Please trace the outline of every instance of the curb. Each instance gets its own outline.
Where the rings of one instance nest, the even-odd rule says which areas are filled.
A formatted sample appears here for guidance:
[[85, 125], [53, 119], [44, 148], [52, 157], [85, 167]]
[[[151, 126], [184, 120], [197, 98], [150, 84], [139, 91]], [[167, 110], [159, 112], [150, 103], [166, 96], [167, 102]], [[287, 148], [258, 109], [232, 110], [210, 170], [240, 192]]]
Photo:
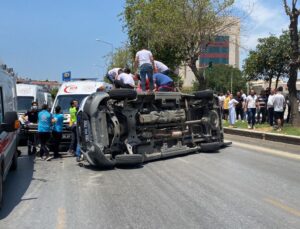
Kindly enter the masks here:
[[291, 136], [273, 133], [268, 133], [252, 130], [250, 131], [242, 129], [236, 129], [225, 127], [223, 128], [226, 135], [227, 134], [237, 135], [247, 137], [265, 140], [270, 141], [285, 143], [289, 144], [298, 145], [300, 146], [300, 137], [296, 136]]

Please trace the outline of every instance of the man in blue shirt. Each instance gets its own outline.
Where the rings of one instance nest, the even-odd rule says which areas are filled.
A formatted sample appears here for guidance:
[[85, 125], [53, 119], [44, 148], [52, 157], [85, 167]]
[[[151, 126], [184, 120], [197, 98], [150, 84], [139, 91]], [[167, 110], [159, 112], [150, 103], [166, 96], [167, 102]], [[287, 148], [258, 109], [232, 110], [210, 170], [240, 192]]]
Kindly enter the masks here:
[[47, 161], [51, 160], [51, 158], [49, 155], [49, 151], [46, 146], [46, 144], [50, 138], [51, 131], [51, 127], [52, 115], [49, 113], [47, 104], [44, 104], [41, 111], [38, 114], [38, 133], [41, 147], [40, 152], [40, 154], [41, 158], [46, 160]]
[[53, 141], [53, 146], [54, 158], [60, 158], [61, 156], [59, 153], [59, 147], [62, 137], [63, 123], [64, 117], [62, 113], [61, 115], [61, 108], [60, 106], [56, 106], [55, 109], [55, 113], [53, 116], [52, 122], [54, 126], [53, 127], [52, 133]]
[[154, 81], [156, 85], [156, 90], [159, 91], [163, 92], [174, 91], [174, 83], [172, 79], [168, 76], [161, 73], [155, 73], [153, 76]]

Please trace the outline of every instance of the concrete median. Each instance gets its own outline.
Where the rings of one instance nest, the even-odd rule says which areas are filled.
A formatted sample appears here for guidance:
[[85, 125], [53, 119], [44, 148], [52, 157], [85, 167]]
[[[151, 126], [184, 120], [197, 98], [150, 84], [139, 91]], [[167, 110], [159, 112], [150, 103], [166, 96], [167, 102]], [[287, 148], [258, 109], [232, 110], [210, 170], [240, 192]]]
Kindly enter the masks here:
[[288, 144], [299, 145], [300, 147], [300, 137], [287, 135], [280, 134], [274, 133], [269, 133], [253, 130], [249, 130], [233, 128], [228, 128], [224, 127], [224, 133], [226, 134], [237, 135], [241, 136], [255, 138], [270, 141], [279, 142]]

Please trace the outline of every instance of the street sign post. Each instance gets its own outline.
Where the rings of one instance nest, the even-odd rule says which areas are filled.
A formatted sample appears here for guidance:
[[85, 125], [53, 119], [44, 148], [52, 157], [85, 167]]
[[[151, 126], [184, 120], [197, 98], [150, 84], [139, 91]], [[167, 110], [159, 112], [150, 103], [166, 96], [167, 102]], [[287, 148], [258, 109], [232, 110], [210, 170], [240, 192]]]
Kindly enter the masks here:
[[67, 71], [67, 72], [62, 73], [62, 81], [64, 82], [71, 81], [71, 71]]

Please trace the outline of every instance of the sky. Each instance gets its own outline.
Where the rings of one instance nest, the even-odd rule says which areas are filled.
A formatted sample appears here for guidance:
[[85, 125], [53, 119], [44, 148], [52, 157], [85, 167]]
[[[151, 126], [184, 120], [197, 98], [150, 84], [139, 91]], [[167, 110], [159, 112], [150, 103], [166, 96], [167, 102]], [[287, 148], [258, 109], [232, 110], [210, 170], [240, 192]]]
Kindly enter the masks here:
[[[0, 0], [0, 60], [16, 70], [19, 76], [35, 79], [61, 80], [62, 72], [71, 71], [74, 78], [85, 77], [99, 77], [105, 74], [107, 61], [104, 57], [110, 54], [112, 49], [122, 46], [127, 39], [127, 35], [123, 30], [120, 14], [123, 10], [126, 0], [78, 0], [74, 1], [68, 0]], [[273, 34], [277, 35], [288, 28], [289, 19], [285, 14], [281, 0], [236, 0], [235, 6], [242, 14], [241, 37], [241, 65], [249, 50], [255, 48], [258, 38]], [[97, 38], [105, 42], [96, 41]]]

